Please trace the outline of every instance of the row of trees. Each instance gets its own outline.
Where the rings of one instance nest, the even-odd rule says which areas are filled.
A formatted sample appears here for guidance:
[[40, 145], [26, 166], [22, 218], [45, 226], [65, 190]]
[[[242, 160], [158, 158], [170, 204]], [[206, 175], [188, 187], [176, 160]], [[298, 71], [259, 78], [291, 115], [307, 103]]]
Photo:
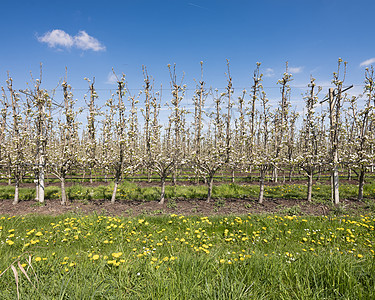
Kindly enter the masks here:
[[[144, 83], [142, 91], [135, 95], [128, 89], [125, 75], [117, 77], [117, 90], [105, 103], [102, 109], [98, 107], [98, 96], [95, 89], [95, 80], [88, 80], [88, 93], [85, 97], [86, 106], [78, 109], [66, 75], [60, 84], [64, 95], [61, 104], [56, 103], [52, 94], [42, 87], [42, 72], [39, 79], [32, 79], [33, 89], [15, 90], [10, 74], [2, 91], [0, 129], [0, 163], [9, 173], [15, 184], [14, 204], [19, 202], [18, 191], [20, 183], [26, 173], [32, 172], [35, 177], [37, 201], [44, 202], [45, 173], [53, 174], [61, 181], [61, 203], [66, 204], [65, 182], [70, 170], [79, 168], [91, 178], [94, 171], [99, 168], [105, 170], [105, 174], [114, 180], [112, 202], [115, 202], [118, 184], [124, 177], [144, 171], [150, 176], [157, 173], [160, 178], [161, 188], [160, 204], [166, 200], [164, 191], [166, 179], [171, 176], [175, 180], [178, 173], [187, 168], [193, 173], [197, 181], [203, 178], [208, 186], [207, 202], [211, 200], [214, 176], [221, 170], [230, 170], [234, 177], [236, 172], [259, 172], [260, 184], [259, 202], [263, 202], [266, 173], [271, 172], [274, 181], [278, 180], [280, 170], [301, 170], [306, 174], [308, 185], [307, 201], [311, 201], [314, 175], [323, 170], [331, 172], [332, 186], [332, 201], [339, 203], [338, 184], [338, 169], [341, 165], [358, 175], [359, 183], [358, 199], [362, 200], [365, 175], [374, 166], [375, 76], [373, 67], [366, 68], [363, 95], [348, 97], [344, 86], [346, 63], [339, 59], [337, 71], [333, 73], [333, 87], [324, 95], [312, 76], [304, 97], [305, 105], [304, 113], [300, 115], [292, 108], [290, 99], [292, 75], [288, 71], [288, 63], [282, 78], [277, 82], [280, 87], [280, 103], [272, 108], [262, 83], [261, 64], [257, 62], [249, 92], [245, 90], [235, 99], [229, 62], [227, 62], [227, 87], [222, 93], [207, 87], [203, 74], [203, 62], [201, 62], [201, 78], [197, 82], [193, 98], [194, 110], [191, 114], [182, 104], [186, 91], [183, 76], [178, 77], [175, 66], [168, 65], [170, 77], [169, 116], [164, 121], [161, 117], [161, 91], [155, 91], [153, 79], [143, 66]], [[77, 120], [85, 111], [88, 119], [82, 124]], [[329, 102], [318, 112], [316, 108], [319, 103]], [[207, 113], [207, 103], [215, 109]]]

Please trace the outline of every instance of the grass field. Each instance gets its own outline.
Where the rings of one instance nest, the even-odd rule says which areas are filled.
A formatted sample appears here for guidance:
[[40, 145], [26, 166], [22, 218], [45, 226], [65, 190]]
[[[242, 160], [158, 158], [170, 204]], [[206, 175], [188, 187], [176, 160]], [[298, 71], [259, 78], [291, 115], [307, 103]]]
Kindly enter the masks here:
[[95, 215], [88, 216], [70, 215], [55, 217], [43, 216], [12, 217], [4, 216], [0, 218], [0, 299], [17, 299], [16, 276], [19, 280], [18, 288], [21, 299], [330, 299], [375, 299], [375, 237], [374, 233], [375, 219], [373, 215], [330, 217], [263, 215], [216, 217], [187, 217], [180, 215], [152, 217], [123, 218]]
[[[116, 200], [125, 200], [158, 201], [160, 198], [160, 187], [155, 186], [151, 187], [140, 187], [136, 183], [125, 181], [119, 187]], [[99, 199], [110, 200], [112, 195], [113, 188], [113, 184], [96, 186], [97, 187], [83, 186], [78, 184], [67, 188], [67, 195], [70, 200], [95, 200]], [[240, 198], [257, 199], [259, 192], [259, 185], [253, 185], [225, 184], [221, 184], [213, 187], [213, 197], [225, 199], [232, 198]], [[294, 199], [302, 200], [306, 198], [307, 192], [307, 186], [303, 184], [295, 184], [291, 183], [265, 187], [265, 197], [271, 199], [275, 198]], [[167, 199], [179, 198], [180, 199], [205, 199], [207, 196], [207, 187], [204, 185], [180, 185], [176, 186], [166, 186], [166, 195]], [[319, 201], [323, 201], [331, 198], [331, 189], [329, 185], [318, 183], [313, 186], [312, 196], [313, 200]], [[358, 192], [358, 186], [353, 184], [341, 184], [339, 188], [341, 199], [356, 199]], [[61, 196], [61, 189], [57, 186], [48, 186], [45, 190], [45, 199], [59, 199]], [[0, 186], [0, 199], [12, 199], [14, 196], [14, 187], [10, 186]], [[20, 200], [33, 200], [35, 197], [35, 188], [20, 188]], [[364, 199], [375, 199], [375, 183], [369, 182], [364, 187]]]

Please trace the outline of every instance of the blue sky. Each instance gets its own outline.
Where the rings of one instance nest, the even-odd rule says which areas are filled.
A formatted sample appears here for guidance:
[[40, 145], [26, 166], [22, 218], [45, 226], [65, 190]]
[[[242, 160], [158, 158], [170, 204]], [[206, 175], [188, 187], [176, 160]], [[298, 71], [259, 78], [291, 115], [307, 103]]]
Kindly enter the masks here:
[[[24, 1], [7, 1], [1, 4], [0, 33], [1, 38], [0, 57], [0, 85], [5, 86], [7, 70], [12, 75], [16, 87], [24, 88], [26, 82], [30, 82], [30, 70], [37, 78], [39, 73], [39, 63], [43, 62], [43, 87], [49, 89], [56, 87], [68, 67], [68, 80], [74, 89], [75, 96], [83, 106], [82, 95], [89, 85], [82, 79], [96, 77], [96, 87], [102, 104], [110, 96], [110, 89], [116, 88], [110, 77], [112, 67], [118, 74], [125, 73], [129, 87], [135, 91], [143, 85], [142, 65], [147, 66], [149, 74], [155, 78], [156, 90], [162, 82], [164, 89], [169, 87], [168, 63], [177, 65], [178, 75], [185, 73], [184, 83], [192, 90], [195, 86], [194, 79], [200, 79], [200, 61], [204, 61], [204, 73], [207, 86], [222, 88], [226, 85], [226, 59], [230, 59], [231, 71], [235, 91], [239, 92], [244, 88], [250, 90], [252, 74], [257, 62], [262, 62], [261, 69], [265, 75], [264, 85], [271, 100], [276, 101], [279, 96], [276, 83], [285, 70], [285, 61], [289, 62], [289, 71], [293, 74], [292, 91], [292, 101], [299, 110], [303, 103], [301, 95], [312, 74], [327, 91], [339, 57], [348, 62], [348, 75], [345, 83], [358, 85], [351, 91], [359, 93], [362, 88], [365, 66], [375, 62], [374, 14], [375, 1], [301, 1], [219, 1], [204, 0], [168, 1], [41, 1]], [[186, 104], [192, 103], [187, 92]], [[163, 95], [168, 101], [168, 92], [164, 90]]]

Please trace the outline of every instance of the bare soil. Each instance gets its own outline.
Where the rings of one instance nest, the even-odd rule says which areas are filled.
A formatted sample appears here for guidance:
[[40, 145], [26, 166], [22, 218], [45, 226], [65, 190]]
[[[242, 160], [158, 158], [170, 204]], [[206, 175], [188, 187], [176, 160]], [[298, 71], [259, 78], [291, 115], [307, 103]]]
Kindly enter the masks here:
[[[265, 200], [263, 204], [259, 204], [253, 200], [235, 199], [208, 202], [201, 200], [172, 200], [161, 206], [158, 202], [124, 201], [118, 201], [114, 205], [107, 201], [102, 200], [82, 201], [74, 201], [65, 206], [61, 205], [59, 200], [46, 200], [45, 204], [41, 205], [35, 201], [21, 201], [18, 205], [13, 205], [11, 200], [0, 200], [0, 214], [12, 216], [15, 215], [26, 215], [33, 214], [50, 215], [54, 216], [66, 213], [74, 213], [86, 215], [94, 213], [115, 216], [161, 215], [166, 214], [173, 214], [209, 216], [218, 215], [237, 215], [271, 213], [293, 214], [297, 206], [296, 214], [309, 215], [330, 215], [339, 212], [334, 206], [322, 204], [310, 203], [303, 200], [291, 200], [281, 199]], [[341, 206], [348, 212], [352, 211], [357, 213], [366, 211], [366, 203], [350, 200], [343, 200]]]

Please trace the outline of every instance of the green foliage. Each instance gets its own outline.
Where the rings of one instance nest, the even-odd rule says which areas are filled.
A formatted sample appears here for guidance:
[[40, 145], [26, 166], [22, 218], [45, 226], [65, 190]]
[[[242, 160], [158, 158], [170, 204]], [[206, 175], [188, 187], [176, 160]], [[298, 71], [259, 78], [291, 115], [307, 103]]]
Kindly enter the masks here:
[[77, 184], [78, 185], [74, 185], [66, 189], [68, 199], [73, 200], [83, 200], [85, 199], [90, 200], [88, 196], [88, 189], [82, 186]]
[[285, 185], [270, 186], [266, 187], [265, 190], [265, 197], [268, 198], [275, 198], [294, 199], [305, 199], [307, 194], [307, 188], [305, 185], [289, 184], [283, 184]]
[[244, 204], [244, 206], [247, 210], [248, 209], [252, 208], [252, 204], [248, 202]]
[[155, 210], [150, 212], [150, 215], [155, 215], [162, 214], [165, 212], [161, 209], [157, 210]]
[[29, 201], [34, 200], [36, 196], [35, 189], [22, 188], [21, 190], [20, 188], [20, 197], [19, 197], [21, 201]]
[[44, 202], [34, 201], [33, 203], [32, 201], [31, 207], [43, 207], [47, 204]]
[[285, 215], [292, 216], [297, 215], [295, 216], [302, 215], [302, 211], [299, 205], [293, 205], [295, 206], [285, 208], [279, 211], [280, 214]]
[[1, 186], [0, 191], [0, 199], [11, 199], [15, 196], [14, 195], [15, 188], [11, 186]]
[[[16, 294], [15, 278], [11, 269], [5, 270], [13, 262], [19, 259], [32, 282], [28, 281], [15, 262], [18, 272], [20, 299], [226, 299], [374, 299], [375, 271], [373, 246], [375, 219], [374, 215], [364, 215], [360, 217], [322, 217], [266, 215], [215, 217], [187, 217], [174, 215], [153, 217], [121, 218], [98, 215], [82, 216], [71, 214], [58, 216], [0, 217], [0, 299], [14, 299]], [[26, 261], [30, 253], [34, 274]]]
[[177, 205], [176, 200], [172, 199], [169, 199], [167, 202], [167, 208], [173, 209], [177, 208]]
[[331, 207], [330, 213], [335, 216], [340, 216], [348, 214], [348, 213], [347, 209], [345, 205], [341, 203], [337, 205], [335, 205], [331, 203], [330, 205]]
[[[134, 183], [127, 181], [123, 181], [119, 186], [117, 192], [116, 199], [125, 200], [141, 200], [138, 186]], [[109, 187], [112, 194], [113, 188], [113, 182]]]
[[225, 199], [220, 198], [216, 200], [214, 204], [216, 208], [217, 207], [218, 208], [223, 207], [227, 204], [226, 203]]
[[[358, 185], [341, 184], [339, 187], [339, 189], [340, 197], [344, 199], [357, 199], [358, 195]], [[367, 196], [365, 195], [364, 195], [365, 197]]]
[[[117, 200], [132, 201], [158, 201], [160, 198], [160, 187], [139, 187], [135, 183], [128, 181], [123, 181], [118, 188], [116, 198]], [[112, 184], [93, 187], [89, 187], [76, 184], [66, 189], [67, 195], [70, 200], [110, 200], [112, 195], [114, 185]], [[213, 198], [230, 199], [250, 199], [257, 200], [259, 192], [259, 185], [240, 185], [232, 184], [223, 184], [213, 187]], [[307, 185], [295, 184], [285, 184], [274, 186], [265, 186], [265, 198], [274, 199], [289, 199], [302, 200], [306, 199], [307, 189]], [[207, 195], [207, 186], [203, 185], [193, 186], [195, 185], [187, 186], [182, 185], [178, 186], [166, 186], [166, 199], [180, 199], [199, 200], [206, 199]], [[312, 200], [317, 203], [330, 203], [331, 193], [331, 186], [317, 183], [313, 187], [312, 196]], [[341, 184], [339, 188], [341, 199], [357, 199], [358, 185]], [[45, 190], [45, 199], [59, 199], [61, 196], [61, 190], [59, 186], [48, 186]], [[364, 201], [375, 199], [375, 183], [365, 183], [364, 190]], [[31, 200], [35, 199], [35, 188], [20, 188], [20, 200]], [[14, 196], [14, 187], [10, 186], [0, 186], [0, 199], [12, 199]]]
[[99, 186], [93, 189], [92, 190], [92, 199], [98, 199], [111, 200], [112, 193], [113, 189], [113, 187], [107, 186]]
[[375, 199], [373, 199], [369, 200], [371, 199], [365, 201], [366, 205], [365, 207], [365, 211], [371, 213], [375, 213]]
[[218, 186], [214, 186], [213, 189], [213, 197], [228, 198], [243, 198], [248, 197], [253, 198], [257, 197], [257, 196], [259, 192], [259, 187], [257, 186], [251, 186], [249, 185], [245, 186], [234, 184], [230, 183], [232, 184], [223, 184]]
[[[156, 187], [151, 187], [142, 189], [141, 190], [142, 193], [141, 196], [145, 201], [158, 201], [156, 200], [160, 199], [160, 189]], [[139, 198], [138, 196], [137, 198]]]
[[59, 187], [55, 186], [49, 186], [45, 188], [45, 199], [57, 199], [61, 198], [61, 189]]

